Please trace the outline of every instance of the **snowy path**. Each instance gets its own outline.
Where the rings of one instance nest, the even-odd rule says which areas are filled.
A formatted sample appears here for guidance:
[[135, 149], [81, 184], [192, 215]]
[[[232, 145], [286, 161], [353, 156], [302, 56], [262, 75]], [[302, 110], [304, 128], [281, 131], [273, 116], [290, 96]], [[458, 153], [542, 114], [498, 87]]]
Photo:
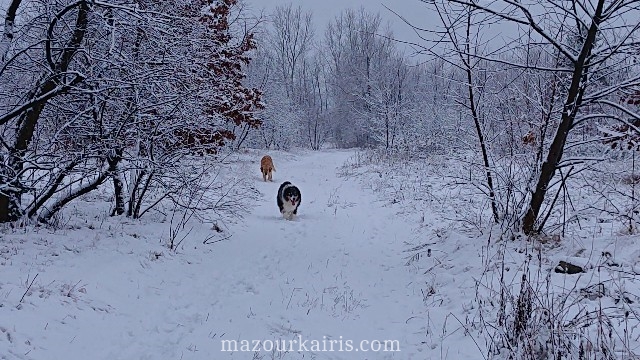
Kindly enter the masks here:
[[[362, 189], [356, 180], [337, 177], [336, 170], [353, 153], [332, 151], [306, 154], [290, 160], [274, 158], [276, 169], [273, 183], [263, 183], [257, 168], [254, 175], [263, 198], [242, 223], [234, 228], [232, 240], [205, 247], [195, 243], [181, 254], [171, 255], [152, 261], [133, 242], [102, 239], [94, 248], [79, 250], [82, 254], [61, 250], [52, 261], [38, 261], [12, 279], [0, 277], [0, 301], [5, 301], [10, 310], [0, 308], [0, 327], [11, 333], [11, 341], [0, 339], [0, 359], [160, 359], [423, 359], [423, 305], [419, 279], [403, 262], [404, 239], [412, 228], [376, 202], [375, 195]], [[307, 340], [306, 348], [295, 345], [293, 352], [221, 352], [222, 340], [254, 340], [296, 340]], [[314, 340], [327, 345], [330, 339], [353, 342], [354, 352], [363, 341], [397, 340], [401, 352], [374, 352], [360, 353], [333, 351], [311, 351]], [[279, 184], [288, 179], [301, 189], [303, 201], [296, 221], [284, 221], [278, 212], [274, 199]], [[31, 292], [20, 309], [14, 309], [28, 276], [36, 273], [41, 291]], [[46, 301], [51, 295], [37, 297], [38, 293], [65, 292], [64, 281], [73, 287], [71, 296], [58, 295], [63, 301]], [[364, 351], [376, 345], [364, 343]], [[56, 247], [42, 246], [44, 252]], [[131, 235], [131, 229], [121, 232]]]

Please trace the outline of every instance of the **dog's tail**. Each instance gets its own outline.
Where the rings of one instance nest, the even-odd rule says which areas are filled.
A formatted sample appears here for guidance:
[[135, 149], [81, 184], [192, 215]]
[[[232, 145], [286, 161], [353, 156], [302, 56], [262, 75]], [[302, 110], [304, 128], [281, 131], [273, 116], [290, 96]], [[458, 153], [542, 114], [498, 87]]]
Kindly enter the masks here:
[[272, 171], [275, 172], [276, 170], [275, 166], [273, 164], [272, 166]]

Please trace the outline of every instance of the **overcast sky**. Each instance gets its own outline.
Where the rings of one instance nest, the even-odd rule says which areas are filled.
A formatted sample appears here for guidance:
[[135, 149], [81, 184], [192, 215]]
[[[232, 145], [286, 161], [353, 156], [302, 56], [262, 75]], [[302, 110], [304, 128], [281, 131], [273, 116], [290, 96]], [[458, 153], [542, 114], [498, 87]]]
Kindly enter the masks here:
[[393, 32], [396, 38], [402, 40], [415, 42], [419, 40], [414, 31], [392, 12], [388, 10], [385, 6], [406, 18], [417, 26], [428, 27], [432, 27], [429, 22], [439, 21], [436, 18], [421, 1], [417, 0], [244, 0], [249, 3], [252, 9], [264, 9], [270, 13], [277, 5], [285, 5], [291, 3], [295, 6], [300, 5], [305, 9], [313, 11], [313, 17], [316, 27], [318, 33], [322, 34], [327, 24], [344, 10], [350, 8], [357, 9], [362, 7], [371, 12], [380, 14], [383, 19], [389, 21]]

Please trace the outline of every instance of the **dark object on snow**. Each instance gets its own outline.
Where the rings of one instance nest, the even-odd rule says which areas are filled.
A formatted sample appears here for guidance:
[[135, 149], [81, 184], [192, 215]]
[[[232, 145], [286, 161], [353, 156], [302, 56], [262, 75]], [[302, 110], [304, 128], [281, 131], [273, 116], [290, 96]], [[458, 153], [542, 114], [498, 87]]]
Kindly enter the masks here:
[[623, 294], [618, 294], [621, 295], [617, 298], [614, 298], [614, 303], [617, 304], [622, 300], [624, 303], [628, 304], [632, 304], [635, 302], [628, 297]]
[[297, 210], [301, 202], [301, 193], [299, 189], [288, 181], [282, 183], [278, 191], [277, 198], [277, 204], [281, 213], [285, 219], [292, 220], [295, 215], [297, 215]]
[[604, 297], [606, 294], [606, 289], [603, 283], [599, 283], [580, 289], [580, 294], [589, 299], [590, 300], [595, 300]]
[[581, 273], [585, 272], [582, 267], [563, 261], [560, 261], [558, 265], [555, 268], [555, 272], [557, 273], [574, 274]]

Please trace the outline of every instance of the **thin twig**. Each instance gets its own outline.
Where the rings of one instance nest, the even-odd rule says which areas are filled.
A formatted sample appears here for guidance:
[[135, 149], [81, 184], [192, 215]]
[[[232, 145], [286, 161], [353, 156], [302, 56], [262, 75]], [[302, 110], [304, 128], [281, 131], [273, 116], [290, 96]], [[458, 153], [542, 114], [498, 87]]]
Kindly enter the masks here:
[[22, 303], [26, 295], [32, 286], [35, 280], [39, 274], [36, 274], [32, 280], [28, 287], [22, 296], [19, 302]]

